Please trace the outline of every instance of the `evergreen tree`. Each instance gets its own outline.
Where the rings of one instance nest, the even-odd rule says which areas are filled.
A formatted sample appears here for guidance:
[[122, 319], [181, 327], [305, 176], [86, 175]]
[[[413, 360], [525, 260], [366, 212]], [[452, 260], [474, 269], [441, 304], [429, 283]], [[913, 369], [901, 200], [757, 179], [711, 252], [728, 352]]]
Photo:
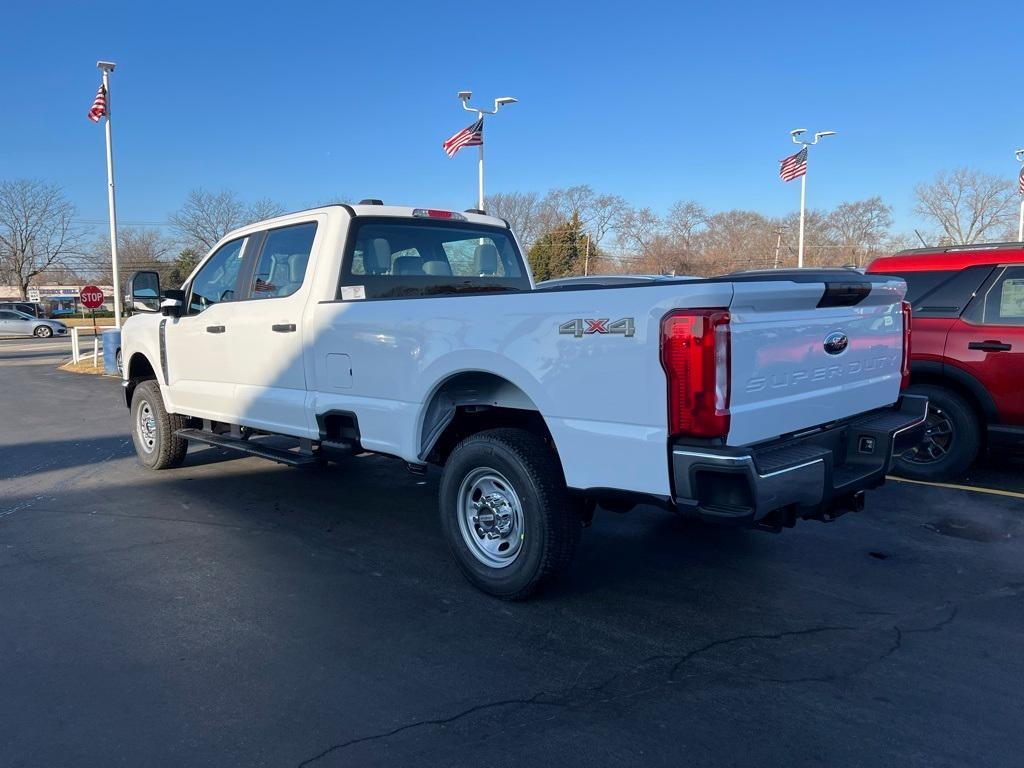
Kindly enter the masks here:
[[535, 280], [538, 281], [584, 274], [589, 257], [591, 272], [596, 261], [602, 256], [597, 247], [583, 231], [578, 213], [574, 213], [572, 217], [540, 236], [529, 250], [527, 255]]
[[188, 248], [181, 251], [178, 256], [174, 259], [172, 268], [168, 275], [169, 287], [177, 288], [184, 282], [198, 263], [200, 258], [198, 253], [194, 249]]

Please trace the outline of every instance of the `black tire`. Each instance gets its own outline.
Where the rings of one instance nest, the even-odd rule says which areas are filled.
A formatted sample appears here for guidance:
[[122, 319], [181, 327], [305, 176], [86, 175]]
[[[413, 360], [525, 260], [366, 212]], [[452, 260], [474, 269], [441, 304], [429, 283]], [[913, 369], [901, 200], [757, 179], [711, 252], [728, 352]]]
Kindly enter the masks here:
[[[484, 431], [466, 438], [453, 450], [444, 467], [440, 485], [440, 518], [443, 531], [456, 562], [468, 580], [484, 592], [509, 601], [525, 599], [570, 564], [580, 537], [582, 522], [579, 503], [569, 496], [557, 456], [541, 437], [524, 430], [503, 428]], [[519, 525], [502, 537], [493, 526], [489, 538], [469, 518], [468, 499], [488, 499], [500, 506], [483, 509], [495, 520], [502, 520], [499, 511], [514, 510], [517, 501]], [[484, 547], [500, 547], [517, 548], [507, 564], [493, 566], [484, 561]], [[475, 497], [476, 483], [486, 483], [489, 476], [496, 492]], [[508, 506], [502, 506], [502, 486]], [[507, 557], [505, 553], [493, 552], [495, 558]], [[460, 506], [460, 498], [466, 499], [465, 506]]]
[[49, 338], [53, 335], [53, 331], [49, 326], [41, 325], [34, 328], [33, 335], [39, 338]]
[[920, 444], [898, 458], [894, 470], [896, 474], [912, 479], [932, 481], [947, 481], [957, 479], [968, 469], [977, 456], [981, 446], [982, 425], [976, 412], [964, 398], [950, 389], [937, 385], [922, 385], [908, 387], [908, 393], [927, 396], [929, 400], [928, 415], [928, 435]]
[[[147, 380], [138, 384], [133, 392], [131, 410], [132, 438], [140, 464], [154, 470], [160, 470], [179, 466], [183, 463], [189, 442], [175, 434], [176, 430], [186, 427], [186, 417], [168, 413], [164, 405], [159, 385], [155, 380]], [[143, 422], [148, 420], [147, 416], [152, 419], [148, 426], [144, 426]]]

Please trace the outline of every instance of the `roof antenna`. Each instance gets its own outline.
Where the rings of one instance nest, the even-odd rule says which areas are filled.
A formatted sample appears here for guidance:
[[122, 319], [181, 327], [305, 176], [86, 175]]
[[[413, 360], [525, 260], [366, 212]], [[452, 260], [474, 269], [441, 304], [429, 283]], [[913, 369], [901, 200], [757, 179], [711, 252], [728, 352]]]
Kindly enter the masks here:
[[915, 234], [921, 242], [924, 247], [927, 248], [929, 247], [927, 243], [918, 230], [915, 228], [914, 230]]

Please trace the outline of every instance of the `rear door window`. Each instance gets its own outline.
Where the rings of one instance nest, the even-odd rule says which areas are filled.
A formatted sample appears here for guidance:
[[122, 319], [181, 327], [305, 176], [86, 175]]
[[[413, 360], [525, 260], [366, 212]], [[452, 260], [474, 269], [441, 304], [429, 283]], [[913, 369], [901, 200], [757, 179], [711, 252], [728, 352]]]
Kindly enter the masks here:
[[980, 298], [979, 314], [983, 323], [987, 325], [1001, 325], [1024, 326], [1024, 265], [1005, 268]]
[[253, 277], [250, 292], [251, 298], [272, 298], [290, 296], [299, 289], [304, 281], [317, 228], [316, 221], [272, 230], [267, 233]]

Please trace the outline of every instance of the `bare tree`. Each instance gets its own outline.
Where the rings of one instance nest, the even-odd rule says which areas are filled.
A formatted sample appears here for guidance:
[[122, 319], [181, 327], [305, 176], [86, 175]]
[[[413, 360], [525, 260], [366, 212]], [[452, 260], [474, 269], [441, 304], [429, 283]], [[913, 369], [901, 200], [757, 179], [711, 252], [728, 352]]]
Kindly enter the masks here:
[[1002, 232], [1011, 217], [1016, 204], [1014, 184], [1008, 179], [968, 168], [959, 168], [952, 171], [940, 171], [932, 182], [914, 187], [917, 201], [916, 212], [936, 223], [941, 229], [942, 239], [952, 244], [968, 244], [980, 241], [987, 235]]
[[621, 212], [616, 224], [616, 242], [618, 246], [624, 253], [629, 254], [634, 258], [644, 258], [652, 255], [656, 244], [666, 237], [664, 221], [650, 207], [636, 208], [628, 207]]
[[[133, 272], [145, 270], [158, 271], [162, 282], [166, 282], [174, 267], [173, 261], [169, 259], [175, 243], [155, 229], [139, 229], [128, 227], [121, 227], [118, 232], [118, 259], [120, 275], [125, 278]], [[91, 267], [89, 271], [90, 278], [107, 284], [112, 280], [109, 236], [103, 236], [94, 243], [90, 257]]]
[[[830, 225], [828, 212], [816, 209], [808, 209], [805, 214], [804, 261], [805, 266], [841, 266], [846, 263], [843, 249], [839, 247], [833, 236], [833, 231]], [[783, 232], [779, 267], [796, 267], [798, 262], [799, 240], [799, 212], [794, 212], [773, 223], [775, 227], [781, 227]], [[771, 248], [774, 250], [774, 239]]]
[[837, 248], [833, 259], [836, 263], [851, 264], [861, 268], [870, 255], [877, 252], [893, 223], [891, 207], [885, 204], [880, 197], [876, 196], [865, 200], [841, 203], [826, 216], [825, 226]]
[[182, 208], [170, 216], [170, 222], [186, 245], [202, 252], [207, 251], [230, 231], [246, 224], [283, 213], [283, 207], [270, 199], [260, 199], [251, 204], [244, 203], [233, 190], [225, 190], [215, 193], [200, 189], [194, 189], [189, 194]]
[[65, 197], [61, 186], [39, 180], [20, 179], [0, 183], [0, 270], [8, 282], [18, 285], [22, 297], [27, 298], [29, 285], [32, 279], [57, 265], [66, 257], [80, 252], [86, 232], [74, 224], [75, 206]]
[[678, 201], [670, 207], [666, 221], [666, 226], [671, 236], [687, 249], [692, 247], [695, 235], [699, 230], [707, 225], [709, 214], [703, 206], [693, 201]]
[[589, 185], [577, 185], [569, 188], [549, 190], [542, 203], [542, 217], [545, 208], [553, 214], [556, 221], [570, 221], [578, 216], [582, 229], [597, 243], [601, 243], [604, 238], [614, 227], [628, 206], [622, 196], [596, 193]]
[[537, 192], [513, 192], [509, 193], [500, 193], [488, 196], [485, 201], [487, 211], [491, 215], [506, 219], [510, 224], [513, 231], [525, 249], [529, 249], [543, 233], [545, 227], [541, 212], [541, 199]]
[[697, 270], [702, 274], [719, 274], [740, 269], [767, 268], [773, 265], [777, 222], [752, 211], [740, 210], [732, 210], [716, 213], [708, 217], [705, 230], [696, 238], [700, 254]]

